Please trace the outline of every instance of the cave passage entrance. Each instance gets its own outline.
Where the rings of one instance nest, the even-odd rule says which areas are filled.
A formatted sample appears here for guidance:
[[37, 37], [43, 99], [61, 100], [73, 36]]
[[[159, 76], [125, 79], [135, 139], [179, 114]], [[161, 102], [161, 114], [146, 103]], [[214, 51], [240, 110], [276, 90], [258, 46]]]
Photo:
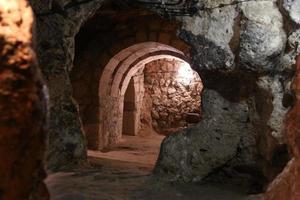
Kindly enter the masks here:
[[[190, 46], [178, 37], [177, 31], [181, 26], [180, 22], [166, 20], [156, 14], [140, 8], [130, 8], [130, 12], [126, 9], [121, 9], [109, 3], [84, 24], [75, 38], [76, 42], [74, 66], [72, 70], [71, 78], [73, 89], [73, 95], [79, 106], [80, 115], [87, 143], [88, 149], [97, 152], [106, 152], [119, 147], [126, 138], [139, 138], [142, 144], [142, 138], [159, 136], [158, 150], [163, 137], [189, 125], [184, 118], [199, 118], [199, 109], [193, 108], [194, 101], [187, 101], [196, 92], [190, 92], [190, 84], [182, 85], [174, 85], [170, 77], [179, 77], [178, 73], [162, 71], [166, 69], [175, 70], [168, 67], [177, 64], [188, 66], [188, 56], [190, 52]], [[164, 75], [168, 75], [169, 81], [164, 81]], [[163, 64], [163, 68], [152, 66], [167, 63]], [[183, 74], [187, 72], [189, 75], [189, 70], [181, 70]], [[117, 8], [118, 12], [110, 12]], [[151, 68], [158, 68], [151, 72]], [[182, 112], [186, 112], [184, 116]]]
[[[137, 65], [135, 70], [127, 76], [119, 87], [121, 92], [115, 94], [121, 94], [117, 100], [110, 102], [118, 102], [119, 110], [111, 121], [115, 120], [115, 124], [119, 123], [120, 129], [114, 129], [122, 131], [119, 133], [119, 139], [112, 144], [103, 152], [90, 152], [94, 156], [134, 163], [153, 167], [157, 159], [162, 141], [165, 136], [176, 132], [187, 127], [195, 124], [200, 121], [201, 115], [201, 99], [202, 83], [198, 74], [192, 70], [190, 66], [186, 61], [170, 56], [160, 55], [158, 59], [153, 60]], [[111, 113], [102, 113], [102, 117], [109, 119], [107, 115]]]
[[[192, 124], [199, 122], [201, 114], [201, 101], [200, 96], [202, 88], [202, 83], [198, 74], [192, 70], [187, 61], [188, 60], [183, 52], [169, 45], [156, 42], [145, 42], [135, 44], [120, 51], [110, 58], [103, 67], [98, 68], [100, 76], [95, 76], [97, 71], [87, 71], [86, 65], [90, 67], [91, 60], [84, 59], [77, 61], [79, 66], [82, 65], [85, 67], [75, 69], [73, 73], [73, 79], [74, 95], [78, 103], [85, 133], [90, 156], [94, 154], [107, 156], [112, 159], [112, 151], [120, 157], [120, 152], [128, 151], [132, 154], [132, 149], [153, 149], [148, 152], [149, 157], [154, 156], [151, 163], [154, 165], [159, 152], [161, 142], [165, 136], [171, 134]], [[135, 155], [146, 153], [144, 152], [136, 152]], [[95, 88], [98, 88], [98, 92], [94, 94]], [[144, 144], [141, 146], [135, 146], [138, 144]]]
[[156, 134], [163, 135], [168, 135], [199, 122], [201, 118], [201, 99], [202, 83], [198, 74], [191, 69], [190, 65], [186, 62], [170, 58], [162, 58], [145, 64], [137, 73], [132, 76], [127, 87], [123, 100], [123, 118], [122, 131], [123, 135], [140, 136], [144, 136]]

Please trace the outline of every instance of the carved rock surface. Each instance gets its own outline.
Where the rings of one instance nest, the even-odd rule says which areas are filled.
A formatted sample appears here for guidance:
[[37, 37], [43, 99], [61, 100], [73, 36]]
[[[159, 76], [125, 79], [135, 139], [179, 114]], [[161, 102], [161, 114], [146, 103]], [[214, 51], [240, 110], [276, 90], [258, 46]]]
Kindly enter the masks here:
[[[195, 15], [189, 17], [185, 16], [175, 17], [184, 24], [178, 35], [191, 47], [192, 67], [199, 71], [205, 87], [219, 91], [223, 95], [216, 95], [216, 102], [223, 101], [227, 104], [244, 105], [243, 100], [254, 94], [251, 89], [248, 96], [237, 95], [252, 87], [251, 84], [256, 85], [254, 81], [241, 86], [234, 81], [245, 78], [239, 74], [261, 81], [260, 75], [267, 80], [273, 78], [273, 71], [277, 76], [272, 87], [267, 86], [272, 84], [272, 80], [267, 84], [266, 90], [270, 89], [272, 93], [276, 94], [274, 100], [270, 95], [265, 100], [258, 103], [260, 107], [269, 109], [269, 105], [275, 105], [265, 115], [270, 114], [272, 120], [261, 120], [264, 127], [273, 126], [276, 137], [282, 139], [281, 131], [284, 114], [281, 102], [284, 90], [280, 85], [282, 80], [287, 78], [280, 72], [292, 69], [293, 60], [295, 56], [286, 45], [286, 34], [283, 28], [284, 22], [274, 0], [242, 2], [231, 0], [203, 0], [198, 3], [200, 8]], [[47, 79], [50, 90], [50, 104], [51, 110], [49, 163], [54, 168], [68, 165], [72, 163], [77, 163], [86, 158], [84, 138], [76, 104], [72, 99], [72, 87], [68, 76], [73, 66], [74, 50], [74, 37], [84, 21], [94, 14], [102, 4], [103, 0], [93, 0], [76, 7], [72, 7], [50, 15], [37, 15], [38, 21], [38, 31], [39, 61], [44, 75]], [[241, 142], [236, 145], [236, 137], [232, 137], [232, 141], [225, 139], [228, 145], [233, 144], [234, 148], [222, 149], [217, 145], [213, 152], [225, 152], [205, 166], [209, 166], [200, 175], [198, 167], [201, 162], [196, 159], [202, 152], [196, 155], [190, 147], [200, 145], [206, 142], [199, 139], [197, 133], [214, 132], [211, 127], [207, 127], [202, 123], [196, 128], [191, 128], [176, 136], [166, 139], [161, 155], [165, 160], [158, 163], [167, 169], [169, 163], [171, 171], [174, 167], [175, 171], [170, 177], [187, 181], [201, 179], [204, 174], [218, 166], [230, 158], [237, 146], [242, 147]], [[71, 0], [47, 0], [43, 1], [31, 0], [37, 13], [47, 12], [70, 5]], [[193, 158], [193, 163], [185, 159], [182, 164], [167, 161], [170, 153], [163, 149], [172, 149], [170, 143], [188, 151], [182, 151], [175, 156], [180, 162], [184, 157]], [[236, 122], [235, 115], [239, 116], [243, 112], [239, 111], [234, 114], [228, 114], [224, 110], [225, 114], [216, 114], [219, 118], [224, 117], [229, 121]], [[224, 100], [226, 93], [236, 94], [236, 98]], [[196, 139], [185, 143], [181, 140], [185, 135]], [[255, 133], [261, 130], [251, 132], [251, 128], [247, 127], [242, 132], [249, 131], [252, 138]], [[218, 103], [215, 110], [222, 110], [223, 103]], [[204, 98], [204, 105], [211, 105], [208, 98]], [[219, 141], [206, 137], [211, 140], [211, 146]], [[234, 80], [229, 82], [223, 82], [227, 77]], [[295, 5], [297, 1], [284, 1]], [[225, 127], [225, 133], [229, 132], [230, 127]], [[223, 125], [222, 119], [220, 124], [216, 124], [216, 127]], [[235, 125], [230, 130], [237, 131]], [[217, 84], [210, 80], [219, 80]], [[223, 4], [236, 4], [234, 5], [223, 6]], [[204, 121], [211, 121], [204, 116]], [[187, 152], [187, 156], [179, 154]], [[259, 139], [265, 135], [259, 134]], [[256, 110], [252, 114], [257, 116]], [[179, 152], [175, 147], [174, 152]], [[207, 82], [212, 83], [208, 87]], [[172, 176], [177, 173], [178, 177]], [[288, 88], [288, 83], [284, 87]]]
[[243, 14], [245, 19], [242, 21], [241, 40], [240, 60], [242, 68], [248, 70], [259, 72], [271, 71], [275, 70], [276, 64], [285, 47], [286, 39], [286, 35], [283, 29], [283, 21], [282, 16], [275, 4], [271, 1], [266, 1], [258, 2], [252, 1], [254, 2], [243, 3], [241, 7]]
[[201, 180], [214, 170], [226, 163], [237, 155], [237, 151], [241, 137], [241, 132], [245, 131], [247, 126], [248, 109], [246, 103], [232, 103], [224, 99], [216, 92], [212, 90], [204, 90], [203, 95], [203, 109], [203, 119], [197, 126], [185, 129], [181, 132], [168, 137], [163, 141], [159, 158], [155, 171], [157, 173], [169, 180], [186, 182], [193, 181], [197, 181]]
[[[236, 11], [234, 6], [228, 6], [221, 8], [215, 8], [208, 11], [199, 11], [195, 16], [191, 17], [184, 17], [179, 19], [183, 22], [182, 30], [180, 36], [182, 38], [190, 44], [194, 45], [193, 59], [199, 69], [200, 70], [204, 69], [215, 70], [213, 69], [228, 70], [233, 69], [234, 56], [229, 46], [229, 44], [234, 34], [234, 30], [233, 29], [236, 18], [238, 14]], [[218, 1], [208, 2], [202, 2], [203, 6], [208, 8], [217, 6], [221, 3]]]
[[296, 101], [294, 105], [287, 115], [285, 122], [286, 139], [293, 153], [294, 157], [285, 168], [283, 172], [277, 177], [269, 187], [265, 197], [266, 200], [296, 200], [300, 198], [300, 186], [299, 182], [300, 168], [300, 122], [299, 124], [300, 119], [300, 115], [299, 111], [300, 107], [300, 58], [298, 55], [297, 62], [297, 67], [296, 76], [293, 83], [292, 88], [295, 93]]
[[[50, 121], [48, 138], [47, 167], [53, 170], [58, 170], [62, 168], [69, 168], [86, 161], [87, 153], [86, 148], [85, 137], [83, 132], [77, 104], [73, 99], [72, 94], [72, 87], [69, 74], [73, 66], [73, 61], [75, 53], [75, 45], [74, 38], [83, 23], [97, 11], [102, 4], [103, 0], [89, 1], [76, 6], [72, 0], [48, 0], [44, 1], [30, 0], [37, 18], [37, 54], [43, 75], [49, 88], [50, 106]], [[58, 8], [67, 8], [62, 10]]]
[[287, 12], [288, 12], [291, 19], [295, 22], [299, 24], [300, 24], [300, 1], [296, 0], [284, 0], [283, 2], [283, 6]]

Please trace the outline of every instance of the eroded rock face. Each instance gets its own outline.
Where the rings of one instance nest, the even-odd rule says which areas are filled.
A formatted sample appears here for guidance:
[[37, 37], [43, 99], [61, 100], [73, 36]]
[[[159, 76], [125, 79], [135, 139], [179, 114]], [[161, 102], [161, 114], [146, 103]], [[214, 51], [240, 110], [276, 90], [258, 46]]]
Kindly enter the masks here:
[[284, 170], [270, 185], [265, 195], [264, 199], [267, 200], [296, 200], [300, 198], [299, 192], [300, 188], [299, 181], [299, 172], [300, 164], [299, 160], [294, 158], [287, 165]]
[[210, 40], [221, 46], [222, 45], [227, 46], [229, 50], [228, 44], [230, 41], [234, 33], [233, 30], [234, 21], [238, 14], [234, 6], [228, 6], [223, 9], [214, 9], [210, 12], [199, 12], [199, 14], [194, 17], [186, 17], [182, 19], [183, 23], [182, 29], [190, 32], [194, 35], [201, 35]]
[[[194, 45], [193, 59], [197, 61], [196, 63], [199, 70], [207, 69], [210, 70], [228, 70], [233, 69], [234, 56], [229, 46], [230, 41], [234, 34], [233, 27], [235, 23], [235, 19], [238, 14], [234, 6], [228, 6], [224, 8], [219, 8], [213, 9], [209, 12], [199, 11], [195, 16], [191, 17], [187, 17], [179, 18], [183, 23], [182, 30], [180, 34], [180, 37], [190, 44]], [[220, 4], [215, 2], [211, 2], [204, 5], [211, 7], [215, 4], [219, 5]]]
[[281, 143], [283, 143], [283, 134], [282, 134], [284, 127], [283, 121], [286, 113], [288, 110], [288, 108], [284, 107], [283, 103], [284, 89], [285, 89], [280, 81], [280, 77], [273, 77], [275, 78], [267, 77], [261, 77], [258, 81], [258, 86], [260, 89], [265, 91], [265, 93], [269, 93], [271, 94], [271, 98], [269, 99], [271, 106], [272, 104], [273, 109], [269, 110], [271, 111], [267, 124], [267, 126], [271, 129], [272, 129], [271, 135], [275, 138]]
[[37, 18], [37, 48], [38, 59], [44, 76], [49, 87], [50, 99], [50, 116], [49, 145], [47, 155], [47, 166], [51, 169], [68, 168], [86, 161], [86, 150], [85, 137], [83, 133], [76, 103], [72, 97], [72, 88], [69, 76], [69, 73], [73, 66], [74, 52], [74, 38], [79, 29], [84, 21], [94, 14], [94, 13], [102, 4], [103, 0], [97, 0], [78, 5], [70, 0], [61, 0], [51, 1], [53, 0], [42, 1], [30, 0]]
[[45, 148], [45, 142], [46, 102], [46, 88], [42, 81], [38, 68], [33, 48], [33, 37], [32, 33], [33, 19], [32, 11], [27, 1], [23, 0], [12, 0], [8, 1], [0, 1], [0, 83], [0, 156], [1, 160], [0, 165], [0, 199], [6, 200], [15, 199], [22, 199], [45, 200], [49, 199], [46, 187], [43, 182], [45, 175], [43, 167], [43, 159]]
[[300, 29], [298, 29], [296, 30], [289, 35], [288, 39], [288, 43], [291, 50], [291, 52], [293, 56], [293, 63], [291, 64], [295, 64], [296, 63], [296, 59], [295, 59], [298, 54], [299, 56], [300, 50]]
[[[248, 99], [249, 117], [249, 124], [255, 125], [245, 128], [249, 132], [250, 138], [246, 139], [241, 133], [240, 137], [245, 141], [249, 141], [246, 146], [241, 145], [242, 149], [248, 149], [252, 156], [239, 163], [248, 163], [244, 166], [252, 166], [261, 170], [266, 177], [270, 181], [280, 172], [289, 158], [284, 138], [284, 119], [287, 111], [291, 105], [289, 88], [292, 70], [297, 47], [287, 47], [287, 35], [284, 29], [283, 17], [274, 1], [254, 1], [241, 3], [230, 1], [201, 1], [202, 10], [198, 11], [194, 17], [177, 17], [184, 23], [179, 35], [182, 39], [192, 46], [191, 55], [192, 53], [193, 66], [200, 74], [205, 87], [218, 91], [227, 101], [243, 104], [243, 99]], [[168, 161], [171, 167], [170, 171], [177, 171], [168, 175], [174, 179], [178, 176], [187, 177], [192, 173], [197, 174], [197, 169], [193, 168], [191, 163], [173, 167], [171, 159], [178, 161], [184, 157], [176, 154]], [[177, 135], [169, 137], [166, 141], [173, 141], [163, 143], [161, 156], [167, 154], [166, 149], [170, 150], [177, 145], [176, 141], [181, 144], [178, 140], [185, 138]], [[297, 36], [296, 32], [289, 36], [290, 46], [296, 46], [294, 40]], [[181, 134], [195, 142], [192, 134], [185, 132], [194, 132], [189, 129]], [[210, 130], [206, 127], [198, 127], [198, 131]], [[192, 156], [193, 152], [187, 151], [185, 157]], [[226, 170], [228, 166], [220, 165]], [[232, 4], [223, 7], [222, 4]], [[179, 147], [183, 150], [188, 147]], [[227, 24], [222, 26], [216, 24]], [[294, 31], [289, 29], [289, 33]], [[205, 105], [205, 99], [202, 104]]]
[[[241, 127], [245, 128], [238, 137], [248, 145], [236, 141], [236, 137], [226, 138], [226, 144], [235, 146], [224, 150], [224, 154], [214, 159], [204, 167], [198, 169], [200, 161], [190, 162], [186, 158], [194, 158], [193, 151], [189, 146], [197, 147], [206, 144], [211, 145], [213, 155], [221, 150], [216, 139], [208, 137], [205, 133], [214, 131], [209, 127], [205, 127], [202, 122], [198, 127], [186, 130], [181, 134], [169, 137], [162, 146], [161, 158], [165, 158], [157, 168], [175, 170], [167, 176], [171, 179], [188, 181], [201, 179], [205, 174], [217, 167], [233, 156], [234, 148], [250, 149], [249, 152], [255, 152], [253, 145], [253, 136], [257, 137], [254, 146], [259, 146], [260, 155], [263, 162], [273, 161], [273, 157], [285, 142], [282, 138], [283, 132], [282, 122], [287, 108], [292, 104], [288, 97], [291, 76], [287, 75], [293, 68], [294, 58], [299, 48], [286, 48], [286, 34], [295, 30], [283, 30], [284, 21], [274, 1], [259, 1], [243, 2], [228, 0], [207, 0], [199, 2], [200, 8], [192, 17], [178, 16], [177, 19], [184, 23], [179, 35], [191, 48], [192, 67], [200, 73], [205, 87], [219, 92], [222, 95], [216, 95], [216, 102], [227, 102], [217, 104], [215, 110], [223, 110], [223, 104], [231, 104], [246, 108], [244, 101], [248, 100], [249, 115], [254, 125], [254, 130], [242, 123]], [[54, 167], [65, 165], [85, 159], [84, 139], [76, 106], [72, 99], [72, 89], [69, 78], [69, 72], [72, 68], [74, 53], [74, 37], [83, 22], [97, 10], [102, 4], [101, 0], [95, 1], [72, 7], [69, 0], [43, 1], [43, 2], [32, 0], [35, 10], [38, 15], [38, 25], [41, 40], [38, 41], [40, 62], [43, 67], [43, 71], [50, 87], [51, 108], [52, 112], [50, 138], [50, 164]], [[240, 123], [234, 116], [244, 116], [243, 110], [236, 111], [235, 115], [224, 112], [216, 114], [218, 119], [224, 116], [231, 122]], [[166, 150], [173, 150], [172, 144], [188, 151], [183, 151], [175, 155], [174, 159], [178, 161], [184, 160], [182, 165], [169, 160], [170, 155]], [[254, 163], [255, 159], [252, 153], [247, 153], [244, 163]], [[290, 46], [297, 46], [293, 38], [297, 38], [297, 31], [290, 36]], [[196, 132], [203, 133], [203, 137], [207, 137], [206, 143], [198, 138]], [[270, 171], [274, 166], [270, 165], [263, 170]], [[240, 128], [233, 125], [232, 129], [234, 133]], [[204, 105], [209, 105], [209, 98], [205, 98]], [[243, 136], [244, 132], [249, 135], [249, 139]], [[246, 81], [238, 82], [234, 82], [245, 78]], [[224, 127], [225, 132], [229, 132], [229, 128]], [[293, 4], [297, 1], [284, 1]], [[202, 157], [203, 151], [196, 155]], [[234, 81], [222, 81], [230, 78]], [[186, 143], [185, 136], [190, 143]], [[267, 142], [271, 146], [264, 146]], [[225, 6], [222, 4], [235, 4]], [[261, 149], [267, 148], [266, 152]], [[248, 79], [253, 81], [247, 82]]]
[[188, 128], [181, 132], [168, 137], [164, 140], [162, 146], [159, 158], [156, 167], [155, 172], [165, 177], [169, 180], [186, 182], [193, 181], [199, 181], [201, 180], [216, 169], [233, 159], [238, 155], [238, 148], [242, 138], [241, 132], [245, 132], [245, 135], [249, 134], [249, 124], [247, 123], [248, 115], [248, 107], [246, 103], [232, 103], [223, 98], [216, 92], [212, 90], [204, 90], [202, 98], [203, 100], [203, 120], [195, 127]]
[[271, 71], [275, 70], [277, 60], [279, 59], [285, 47], [286, 40], [286, 36], [283, 27], [283, 21], [282, 16], [275, 4], [271, 1], [265, 1], [261, 2], [255, 2], [243, 3], [241, 7], [244, 16], [244, 20], [242, 22], [241, 42], [240, 47], [241, 47], [240, 54], [241, 67], [247, 70], [251, 70], [256, 72], [260, 72]]
[[300, 134], [299, 129], [300, 131], [300, 122], [299, 124], [300, 116], [299, 112], [300, 102], [300, 76], [299, 72], [300, 68], [300, 58], [298, 55], [297, 63], [297, 67], [296, 76], [292, 86], [292, 88], [295, 93], [295, 103], [292, 109], [288, 113], [285, 122], [286, 135], [286, 139], [293, 153], [294, 157], [285, 168], [283, 172], [277, 177], [269, 187], [265, 196], [265, 200], [295, 200], [300, 198], [299, 192], [300, 190], [299, 178], [300, 166], [300, 155], [299, 151], [300, 147], [299, 140]]
[[287, 105], [284, 104], [284, 99], [287, 91], [286, 90], [284, 81], [282, 76], [277, 76], [273, 77], [271, 76], [261, 76], [257, 81], [257, 87], [255, 90], [255, 95], [250, 99], [251, 118], [250, 118], [255, 128], [257, 137], [256, 137], [258, 149], [262, 158], [259, 162], [263, 171], [265, 176], [270, 180], [274, 179], [277, 174], [281, 172], [286, 163], [289, 159], [288, 150], [284, 138], [284, 119], [290, 105], [287, 102]]
[[293, 69], [296, 62], [296, 57], [300, 52], [299, 43], [300, 45], [300, 29], [298, 29], [292, 32], [291, 32], [288, 38], [288, 46], [289, 50], [286, 54], [285, 53], [281, 59], [280, 63], [280, 67], [278, 67], [279, 70], [284, 71], [294, 71], [294, 69]]
[[300, 2], [297, 0], [284, 0], [283, 2], [283, 6], [288, 13], [291, 19], [295, 22], [299, 24], [300, 24]]
[[184, 30], [183, 29], [180, 33], [180, 37], [184, 39], [188, 44], [193, 44], [192, 55], [193, 53], [193, 63], [195, 67], [196, 70], [209, 70], [213, 71], [214, 70], [218, 70], [229, 71], [233, 69], [234, 56], [233, 55], [231, 51], [227, 47], [221, 46], [218, 45], [201, 35], [194, 35], [190, 32], [188, 32]]

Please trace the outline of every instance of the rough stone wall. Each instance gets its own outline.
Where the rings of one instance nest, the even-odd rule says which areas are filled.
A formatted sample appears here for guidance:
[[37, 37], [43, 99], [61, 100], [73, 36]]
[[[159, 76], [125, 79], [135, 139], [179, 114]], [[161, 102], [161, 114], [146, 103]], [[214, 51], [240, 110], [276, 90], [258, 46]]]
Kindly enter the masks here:
[[285, 115], [288, 110], [289, 105], [285, 105], [284, 99], [288, 92], [288, 90], [285, 85], [284, 81], [281, 76], [277, 75], [273, 77], [267, 76], [259, 77], [257, 81], [257, 88], [253, 91], [255, 91], [255, 95], [250, 99], [249, 104], [251, 110], [251, 114], [250, 119], [255, 127], [256, 132], [257, 136], [257, 144], [260, 154], [258, 162], [262, 167], [263, 173], [270, 181], [274, 179], [282, 170], [290, 158], [288, 151], [287, 146], [284, 139], [284, 121]]
[[45, 131], [46, 115], [47, 111], [46, 104], [46, 88], [41, 78], [33, 48], [33, 18], [33, 14], [28, 2], [23, 0], [0, 1], [0, 86], [0, 156], [1, 160], [0, 165], [0, 199], [5, 200], [26, 199], [41, 200], [45, 200], [49, 199], [47, 189], [43, 182], [45, 175], [43, 167], [43, 161], [45, 149], [45, 142], [46, 136]]
[[[259, 144], [260, 159], [265, 171], [271, 171], [273, 167], [281, 169], [273, 165], [273, 156], [277, 152], [272, 150], [265, 152], [263, 148], [272, 146], [281, 147], [285, 142], [282, 136], [282, 127], [283, 117], [291, 105], [289, 85], [297, 51], [298, 38], [296, 28], [300, 28], [297, 24], [299, 6], [297, 1], [290, 1], [286, 0], [275, 2], [271, 0], [245, 2], [230, 0], [201, 1], [197, 11], [194, 16], [177, 16], [176, 19], [182, 22], [182, 29], [178, 35], [191, 46], [193, 66], [202, 76], [202, 80], [206, 88], [217, 91], [222, 97], [233, 103], [242, 103], [246, 98], [249, 108], [249, 119], [253, 124], [255, 128], [251, 137]], [[51, 109], [52, 113], [51, 124], [50, 164], [54, 167], [80, 160], [85, 158], [83, 136], [80, 126], [77, 110], [72, 100], [72, 90], [68, 74], [72, 67], [72, 61], [74, 54], [74, 36], [85, 19], [92, 15], [100, 6], [103, 1], [97, 0], [72, 7], [72, 0], [40, 1], [31, 0], [38, 17], [38, 24], [40, 37], [39, 46], [39, 60], [50, 87]], [[124, 45], [152, 39], [152, 38], [173, 41], [165, 35], [151, 34], [146, 27], [142, 32], [136, 32], [135, 36], [131, 37], [123, 32], [127, 40], [117, 47], [111, 50], [109, 54], [98, 54], [105, 63], [110, 59], [112, 52], [122, 49]], [[93, 71], [85, 78], [89, 80], [98, 74]], [[103, 46], [111, 47], [111, 43], [97, 42]], [[173, 162], [181, 163], [180, 158], [176, 157]], [[95, 50], [91, 55], [96, 55], [98, 51], [96, 48], [91, 48]], [[93, 89], [93, 94], [97, 94], [97, 89]], [[126, 26], [117, 26], [127, 30]], [[169, 148], [167, 142], [163, 148]], [[223, 166], [225, 160], [217, 166]], [[240, 142], [238, 146], [242, 146], [243, 142]], [[155, 30], [154, 26], [149, 30]], [[90, 62], [86, 66], [92, 66]], [[91, 68], [85, 68], [88, 72]], [[193, 143], [199, 143], [196, 139]], [[184, 171], [185, 167], [179, 169]], [[274, 177], [273, 172], [270, 178]]]
[[[238, 153], [246, 143], [248, 154], [251, 161], [255, 169], [261, 169], [268, 181], [272, 180], [282, 169], [289, 158], [288, 152], [285, 144], [283, 123], [286, 113], [291, 105], [289, 87], [292, 76], [293, 66], [295, 59], [297, 46], [293, 40], [297, 26], [287, 15], [288, 11], [283, 9], [283, 3], [289, 1], [281, 1], [276, 4], [274, 1], [259, 1], [241, 2], [228, 0], [230, 1], [206, 1], [201, 4], [202, 6], [194, 16], [177, 17], [183, 24], [179, 36], [192, 46], [191, 55], [194, 69], [200, 73], [205, 88], [217, 91], [222, 97], [233, 103], [243, 104], [247, 100], [248, 121], [252, 125], [246, 129], [250, 131], [249, 138], [242, 136], [240, 142], [236, 147]], [[192, 135], [184, 132], [177, 135], [171, 136], [164, 141], [158, 166], [165, 166], [164, 153], [167, 160], [169, 155], [164, 149], [174, 148], [172, 160], [176, 167], [170, 167], [169, 175], [173, 173], [173, 178], [192, 182], [193, 178], [185, 173], [189, 174], [189, 169], [193, 168], [192, 172], [197, 174], [203, 167], [198, 164], [190, 163], [186, 167], [180, 163], [185, 163], [180, 156], [181, 148], [175, 148], [180, 139], [200, 144], [200, 139], [194, 139]], [[227, 157], [215, 167], [209, 164], [210, 173], [222, 170], [232, 160]], [[199, 160], [206, 156], [208, 151], [198, 153], [194, 152], [186, 152], [188, 156], [196, 156]], [[237, 114], [233, 109], [229, 106], [228, 111]], [[219, 126], [217, 120], [212, 126]], [[199, 127], [206, 121], [204, 117]], [[248, 167], [249, 162], [241, 163]], [[226, 130], [226, 127], [220, 127], [220, 130]], [[291, 0], [290, 4], [298, 4]], [[202, 134], [200, 128], [197, 133]], [[218, 104], [221, 111], [222, 105]], [[178, 149], [178, 154], [175, 153], [176, 149]], [[205, 105], [205, 99], [202, 104]]]
[[[151, 113], [152, 117], [152, 123], [150, 127], [153, 127], [156, 132], [162, 134], [170, 134], [187, 126], [186, 117], [187, 113], [194, 113], [198, 116], [200, 122], [201, 99], [202, 83], [198, 74], [191, 69], [189, 70], [183, 61], [164, 59], [160, 59], [147, 64], [146, 65], [144, 70], [145, 84], [145, 91], [147, 94], [144, 99], [145, 103], [143, 104], [152, 104], [150, 110], [143, 109], [142, 118], [147, 118], [148, 113]], [[180, 70], [183, 70], [183, 72], [188, 74], [180, 74]]]
[[266, 193], [265, 198], [267, 200], [295, 200], [300, 198], [300, 181], [299, 183], [300, 162], [299, 158], [300, 154], [300, 146], [299, 142], [300, 132], [300, 122], [299, 124], [300, 118], [299, 108], [300, 106], [300, 56], [298, 56], [297, 63], [297, 69], [295, 74], [295, 78], [292, 85], [292, 89], [295, 94], [295, 102], [292, 108], [288, 113], [285, 122], [286, 135], [285, 136], [287, 141], [290, 146], [290, 149], [294, 156], [294, 157], [288, 164], [285, 168], [283, 172], [273, 181], [269, 187]]
[[35, 0], [30, 0], [36, 17], [37, 29], [37, 48], [38, 61], [41, 67], [43, 75], [49, 87], [50, 101], [50, 113], [49, 140], [47, 155], [47, 167], [53, 169], [66, 168], [86, 160], [86, 148], [84, 135], [78, 113], [78, 109], [72, 95], [72, 88], [69, 76], [69, 73], [73, 67], [75, 36], [84, 21], [91, 17], [102, 4], [103, 0], [98, 0], [77, 4], [70, 0], [49, 0], [45, 1]]
[[[171, 135], [164, 140], [162, 144], [161, 150], [155, 170], [155, 173], [169, 180], [174, 181], [186, 182], [193, 181], [199, 181], [206, 177], [215, 169], [227, 163], [232, 162], [232, 166], [236, 167], [253, 164], [256, 151], [253, 152], [253, 137], [248, 142], [245, 138], [249, 140], [247, 136], [251, 135], [252, 127], [247, 119], [249, 116], [247, 102], [239, 103], [233, 103], [225, 99], [216, 91], [204, 89], [202, 95], [203, 117], [202, 121], [193, 127], [185, 129], [181, 132]], [[239, 151], [237, 146], [241, 146]]]

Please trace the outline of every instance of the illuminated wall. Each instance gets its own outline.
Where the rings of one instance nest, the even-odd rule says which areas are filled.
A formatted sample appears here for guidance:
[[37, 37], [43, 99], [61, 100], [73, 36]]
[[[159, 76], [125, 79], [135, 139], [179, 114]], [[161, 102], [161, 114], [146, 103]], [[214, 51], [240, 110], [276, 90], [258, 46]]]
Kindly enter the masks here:
[[[146, 64], [144, 71], [145, 81], [145, 93], [143, 110], [141, 118], [142, 125], [145, 130], [147, 126], [154, 129], [157, 132], [163, 134], [170, 134], [192, 124], [200, 121], [201, 111], [201, 92], [203, 87], [199, 75], [191, 69], [190, 65], [186, 62], [172, 59], [159, 59]], [[190, 121], [191, 117], [193, 117], [193, 121]]]

